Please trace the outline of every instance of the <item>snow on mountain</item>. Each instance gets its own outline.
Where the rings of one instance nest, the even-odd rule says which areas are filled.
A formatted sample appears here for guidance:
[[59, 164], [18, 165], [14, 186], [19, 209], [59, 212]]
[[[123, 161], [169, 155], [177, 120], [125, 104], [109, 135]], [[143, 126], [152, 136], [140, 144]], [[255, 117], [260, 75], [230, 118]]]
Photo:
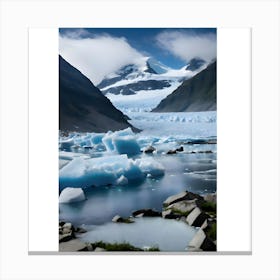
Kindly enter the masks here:
[[183, 81], [188, 79], [195, 75], [201, 68], [201, 67], [194, 70], [190, 70], [185, 66], [180, 69], [173, 69], [149, 57], [143, 57], [142, 59], [133, 64], [129, 64], [124, 66], [117, 71], [106, 76], [98, 86], [101, 90], [119, 110], [126, 113], [133, 112], [137, 112], [150, 111], [158, 105], [160, 101], [175, 90]]

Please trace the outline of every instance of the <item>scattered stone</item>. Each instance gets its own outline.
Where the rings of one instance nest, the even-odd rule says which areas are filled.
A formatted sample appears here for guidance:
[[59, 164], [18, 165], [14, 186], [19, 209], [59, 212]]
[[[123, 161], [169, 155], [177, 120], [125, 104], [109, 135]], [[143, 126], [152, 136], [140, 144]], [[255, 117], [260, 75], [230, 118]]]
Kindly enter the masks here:
[[203, 224], [209, 217], [206, 213], [202, 212], [201, 211], [197, 206], [196, 208], [194, 208], [192, 212], [187, 216], [186, 221], [190, 226], [199, 227], [201, 227]]
[[80, 234], [88, 232], [83, 228], [77, 227], [75, 230], [75, 232]]
[[160, 217], [162, 216], [161, 213], [152, 209], [142, 209], [135, 211], [131, 214], [135, 217], [139, 217], [139, 215], [143, 215], [140, 217]]
[[162, 217], [166, 219], [176, 219], [180, 218], [180, 215], [177, 214], [172, 212], [172, 209], [167, 209], [169, 210], [164, 210], [162, 213]]
[[194, 200], [185, 200], [173, 203], [174, 204], [169, 205], [167, 209], [172, 209], [172, 211], [177, 212], [183, 213], [187, 213], [194, 209], [197, 205], [196, 201], [198, 200], [196, 199], [192, 199]]
[[119, 223], [119, 222], [123, 222], [123, 218], [121, 216], [117, 215], [113, 217], [112, 222]]
[[157, 150], [152, 146], [151, 145], [147, 147], [142, 151], [145, 153], [149, 153], [147, 154], [152, 153]]
[[60, 225], [62, 227], [65, 223], [66, 222], [60, 221], [59, 223], [59, 227]]
[[199, 151], [196, 153], [204, 153], [208, 154], [213, 153], [211, 150], [207, 150], [205, 151]]
[[90, 150], [94, 148], [91, 146], [84, 146], [83, 148], [86, 150]]
[[185, 191], [178, 194], [169, 197], [163, 202], [164, 206], [169, 206], [171, 204], [184, 200], [192, 200], [196, 199], [199, 200], [203, 200], [203, 196], [202, 198], [200, 195], [192, 193], [192, 192]]
[[65, 242], [63, 242], [59, 243], [59, 251], [64, 252], [68, 252], [83, 251], [87, 251], [87, 244], [86, 244], [82, 242], [77, 239], [72, 239], [72, 240]]
[[190, 242], [188, 246], [192, 251], [200, 250], [207, 251], [216, 251], [216, 244], [207, 237], [205, 233], [202, 229], [199, 229], [193, 238]]
[[124, 218], [118, 215], [117, 215], [113, 217], [112, 222], [119, 223], [133, 223], [134, 221], [129, 218]]
[[201, 211], [197, 206], [194, 210], [193, 208], [193, 211], [187, 216], [186, 221], [189, 225], [193, 225], [194, 222], [201, 213]]
[[72, 232], [65, 234], [59, 234], [59, 244], [61, 242], [65, 242], [70, 240], [74, 238], [73, 237]]
[[185, 150], [184, 149], [182, 145], [181, 147], [176, 149], [177, 152], [181, 152]]

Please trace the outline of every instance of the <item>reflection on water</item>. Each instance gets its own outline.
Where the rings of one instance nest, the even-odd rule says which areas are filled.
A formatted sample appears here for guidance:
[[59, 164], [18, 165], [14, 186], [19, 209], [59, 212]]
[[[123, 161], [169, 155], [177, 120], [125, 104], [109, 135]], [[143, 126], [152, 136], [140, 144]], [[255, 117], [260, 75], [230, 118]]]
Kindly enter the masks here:
[[111, 186], [91, 188], [85, 189], [87, 200], [82, 202], [71, 204], [60, 204], [60, 220], [70, 221], [76, 225], [88, 224], [97, 225], [103, 224], [111, 220], [116, 214], [123, 216], [130, 216], [132, 211], [143, 208], [152, 208], [161, 211], [163, 201], [169, 196], [187, 190], [202, 194], [216, 191], [216, 153], [206, 154], [193, 154], [181, 153], [174, 155], [154, 155], [155, 159], [163, 164], [165, 168], [165, 176], [158, 178], [147, 178], [142, 182], [136, 182], [123, 186]]

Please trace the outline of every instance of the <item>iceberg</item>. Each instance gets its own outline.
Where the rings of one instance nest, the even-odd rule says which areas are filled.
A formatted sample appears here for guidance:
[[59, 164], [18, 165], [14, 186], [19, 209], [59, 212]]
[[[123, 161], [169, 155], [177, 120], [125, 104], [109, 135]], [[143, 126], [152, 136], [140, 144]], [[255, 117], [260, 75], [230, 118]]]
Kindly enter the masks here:
[[59, 203], [70, 203], [82, 201], [86, 199], [83, 190], [80, 188], [65, 188], [61, 193], [59, 197]]
[[140, 147], [133, 132], [132, 132], [131, 128], [127, 128], [127, 129], [115, 132], [108, 132], [102, 139], [102, 141], [107, 151], [115, 152], [119, 154], [126, 154], [130, 156], [132, 156], [140, 153]]
[[164, 174], [164, 167], [153, 159], [147, 157], [135, 160], [127, 158], [127, 155], [117, 155], [113, 156], [107, 156], [99, 158], [87, 158], [83, 157], [75, 158], [66, 165], [61, 168], [59, 172], [59, 183], [60, 189], [68, 187], [83, 188], [93, 186], [99, 186], [119, 184], [126, 184], [132, 180], [144, 180], [147, 174], [151, 174], [154, 176], [159, 176]]

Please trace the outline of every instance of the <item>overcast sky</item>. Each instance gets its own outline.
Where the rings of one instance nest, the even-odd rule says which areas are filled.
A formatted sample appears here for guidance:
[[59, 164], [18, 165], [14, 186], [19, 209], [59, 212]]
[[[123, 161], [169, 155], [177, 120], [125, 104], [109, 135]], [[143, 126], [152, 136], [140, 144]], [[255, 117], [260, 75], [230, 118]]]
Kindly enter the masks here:
[[79, 70], [91, 80], [96, 85], [108, 74], [114, 72], [124, 65], [131, 63], [136, 63], [142, 60], [141, 58], [149, 56], [172, 68], [180, 68], [186, 65], [190, 59], [196, 57], [201, 58], [209, 62], [216, 57], [216, 29], [211, 28], [201, 29], [203, 28], [182, 29], [172, 28], [168, 29], [156, 28], [63, 28], [59, 30], [59, 52], [67, 61]]

